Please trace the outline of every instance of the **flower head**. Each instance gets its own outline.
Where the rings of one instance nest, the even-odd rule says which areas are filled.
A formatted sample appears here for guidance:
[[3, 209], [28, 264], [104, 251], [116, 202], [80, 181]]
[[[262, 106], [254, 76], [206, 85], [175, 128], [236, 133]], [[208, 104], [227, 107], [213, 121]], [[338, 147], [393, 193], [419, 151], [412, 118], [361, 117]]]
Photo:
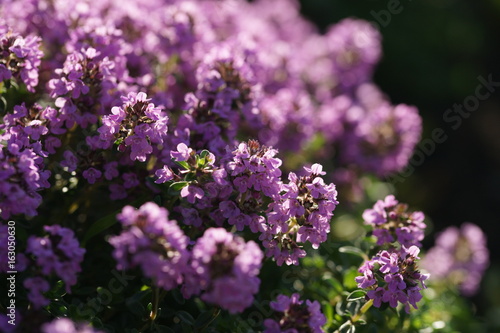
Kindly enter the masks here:
[[445, 279], [455, 285], [457, 285], [464, 295], [471, 296], [478, 292], [482, 276], [489, 264], [489, 252], [486, 245], [486, 237], [482, 230], [476, 225], [471, 223], [465, 223], [459, 228], [453, 226], [446, 229], [437, 236], [435, 244], [427, 253], [422, 263], [422, 267], [431, 273], [432, 279], [437, 280]]
[[300, 300], [299, 294], [293, 294], [289, 297], [284, 295], [278, 295], [277, 300], [270, 303], [271, 309], [275, 311], [272, 316], [264, 321], [265, 330], [264, 333], [307, 332], [320, 333], [325, 331], [321, 328], [326, 322], [326, 318], [321, 312], [321, 308], [318, 301], [312, 301], [308, 300], [304, 301]]
[[416, 264], [420, 249], [414, 245], [409, 248], [402, 246], [400, 250], [393, 249], [380, 251], [371, 260], [364, 262], [358, 271], [364, 275], [355, 278], [359, 288], [368, 289], [367, 298], [372, 299], [375, 307], [380, 307], [383, 302], [394, 308], [400, 303], [404, 305], [406, 312], [410, 312], [410, 305], [417, 309], [417, 302], [421, 300], [422, 296], [419, 291], [426, 287], [424, 282], [430, 275], [420, 273]]
[[125, 206], [122, 211], [117, 217], [124, 229], [120, 235], [112, 237], [109, 241], [114, 248], [113, 255], [117, 262], [117, 268], [123, 270], [138, 266], [142, 269], [144, 275], [152, 279], [154, 284], [167, 290], [174, 288], [183, 281], [182, 274], [185, 270], [189, 257], [187, 246], [189, 240], [178, 226], [176, 222], [168, 219], [168, 211], [152, 202], [144, 203], [138, 210], [131, 206]]
[[191, 269], [186, 275], [186, 284], [183, 290], [186, 297], [202, 292], [201, 300], [218, 305], [232, 313], [241, 312], [252, 304], [254, 295], [258, 292], [260, 281], [258, 277], [263, 256], [262, 252], [256, 243], [252, 241], [246, 242], [241, 238], [234, 235], [221, 228], [211, 228], [206, 230], [203, 236], [198, 239], [192, 251]]
[[364, 211], [363, 216], [365, 223], [370, 225], [374, 228], [373, 235], [377, 237], [377, 244], [382, 245], [387, 243], [391, 243], [396, 241], [407, 247], [414, 245], [420, 246], [424, 236], [424, 230], [427, 225], [423, 222], [425, 217], [423, 213], [419, 211], [412, 212], [408, 212], [408, 206], [396, 200], [393, 195], [389, 195], [383, 200], [378, 200], [375, 204], [372, 209], [368, 209]]

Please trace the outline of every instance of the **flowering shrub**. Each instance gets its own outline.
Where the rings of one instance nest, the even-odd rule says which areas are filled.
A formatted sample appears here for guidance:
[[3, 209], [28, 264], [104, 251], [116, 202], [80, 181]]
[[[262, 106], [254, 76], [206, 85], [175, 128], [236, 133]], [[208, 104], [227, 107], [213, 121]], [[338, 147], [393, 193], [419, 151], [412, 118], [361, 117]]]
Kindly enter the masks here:
[[[431, 307], [425, 293], [428, 272], [442, 279], [459, 270], [458, 285], [466, 295], [475, 292], [488, 261], [484, 238], [478, 228], [468, 223], [460, 236], [457, 230], [444, 232], [422, 266], [418, 262], [426, 225], [423, 212], [413, 211], [390, 195], [380, 199], [389, 187], [382, 178], [404, 169], [421, 135], [422, 123], [415, 106], [393, 105], [372, 81], [373, 71], [381, 56], [381, 35], [369, 22], [347, 18], [321, 34], [299, 14], [297, 3], [291, 0], [230, 1], [152, 0], [98, 1], [4, 0], [0, 6], [0, 207], [1, 227], [0, 272], [16, 282], [10, 284], [9, 301], [3, 302], [0, 329], [7, 332], [275, 332], [378, 331], [423, 330], [433, 323], [419, 312], [420, 304]], [[465, 255], [457, 243], [469, 245]], [[375, 206], [360, 213], [376, 199]], [[447, 263], [433, 268], [435, 261]]]

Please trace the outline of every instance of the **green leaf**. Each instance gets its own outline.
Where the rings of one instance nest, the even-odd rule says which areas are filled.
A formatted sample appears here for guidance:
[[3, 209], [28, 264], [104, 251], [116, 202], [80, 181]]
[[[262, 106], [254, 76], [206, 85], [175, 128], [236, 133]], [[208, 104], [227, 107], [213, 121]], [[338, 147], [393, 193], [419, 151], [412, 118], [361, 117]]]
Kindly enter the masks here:
[[202, 150], [200, 154], [200, 157], [203, 158], [204, 158], [209, 155], [209, 151], [207, 150]]
[[177, 311], [175, 315], [183, 322], [191, 326], [195, 325], [195, 321], [192, 315], [185, 311]]
[[350, 301], [347, 303], [346, 308], [346, 312], [350, 313], [353, 316], [355, 316], [360, 310], [362, 306], [362, 302], [359, 298], [358, 300]]
[[116, 211], [94, 222], [87, 231], [82, 242], [82, 247], [85, 247], [85, 244], [93, 237], [97, 235], [117, 223], [116, 215], [118, 214], [118, 211]]
[[187, 170], [190, 170], [189, 164], [185, 161], [174, 161], [176, 164]]
[[338, 301], [340, 302], [336, 303], [335, 308], [335, 312], [341, 316], [344, 316], [345, 314], [344, 307], [344, 303], [342, 301]]
[[55, 316], [62, 316], [67, 314], [68, 310], [68, 309], [65, 304], [62, 303], [64, 302], [54, 301], [47, 306], [47, 311]]
[[175, 182], [170, 185], [170, 189], [171, 189], [175, 191], [179, 191], [183, 188], [189, 184], [189, 182], [183, 181], [178, 181], [180, 182]]
[[342, 285], [340, 281], [339, 282], [336, 278], [330, 277], [326, 277], [328, 278], [324, 278], [324, 281], [330, 285], [335, 291], [338, 294], [342, 293], [344, 290]]
[[358, 288], [355, 278], [360, 275], [360, 274], [357, 269], [358, 268], [351, 268], [344, 271], [343, 282], [344, 287], [348, 290], [352, 290]]
[[54, 299], [58, 299], [65, 295], [67, 293], [66, 292], [63, 280], [59, 280], [54, 287], [45, 294], [48, 298], [54, 300]]
[[361, 326], [366, 325], [367, 323], [366, 321], [362, 319], [358, 319], [356, 322], [356, 325]]
[[352, 246], [342, 246], [344, 247], [340, 247], [338, 251], [341, 253], [344, 253], [356, 255], [364, 259], [365, 260], [367, 259], [367, 255], [360, 249], [356, 247]]
[[364, 299], [365, 298], [366, 292], [365, 291], [360, 289], [361, 290], [356, 290], [350, 293], [347, 297], [347, 301], [352, 301], [360, 299]]
[[204, 327], [209, 325], [212, 321], [216, 319], [220, 313], [220, 309], [212, 309], [214, 310], [205, 311], [201, 313], [200, 314], [196, 319], [195, 323], [195, 327], [199, 329], [204, 328]]
[[326, 302], [322, 302], [323, 304], [323, 312], [327, 320], [327, 322], [331, 322], [333, 321], [333, 317], [334, 313], [333, 312], [333, 308], [330, 303]]

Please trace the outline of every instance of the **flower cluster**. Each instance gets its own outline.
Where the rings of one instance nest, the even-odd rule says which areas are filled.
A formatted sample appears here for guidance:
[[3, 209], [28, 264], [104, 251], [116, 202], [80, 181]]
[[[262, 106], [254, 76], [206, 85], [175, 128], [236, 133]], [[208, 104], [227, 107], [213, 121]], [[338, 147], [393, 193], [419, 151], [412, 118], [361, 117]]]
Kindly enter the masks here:
[[271, 204], [273, 210], [268, 215], [268, 225], [260, 238], [267, 249], [266, 255], [275, 257], [279, 266], [284, 262], [288, 264], [298, 264], [298, 259], [305, 256], [305, 252], [298, 243], [310, 242], [314, 248], [318, 248], [320, 243], [325, 242], [330, 231], [330, 221], [337, 204], [337, 192], [334, 184], [326, 184], [320, 176], [326, 174], [322, 170], [322, 165], [315, 164], [310, 168], [304, 167], [306, 174], [300, 177], [293, 173], [288, 174], [289, 184], [282, 184], [280, 200]]
[[302, 301], [301, 302], [299, 294], [293, 294], [289, 297], [284, 295], [278, 295], [277, 300], [270, 303], [270, 307], [274, 312], [269, 319], [264, 320], [265, 333], [306, 332], [319, 333], [326, 332], [321, 328], [326, 322], [326, 318], [321, 312], [320, 304], [316, 301], [311, 302], [310, 300]]
[[4, 24], [0, 23], [0, 81], [8, 80], [12, 78], [19, 79], [25, 84], [28, 91], [33, 92], [38, 84], [39, 72], [39, 67], [44, 53], [40, 50], [41, 38], [33, 36], [23, 37], [17, 33], [12, 31], [9, 27]]
[[25, 214], [33, 217], [37, 214], [36, 210], [42, 201], [42, 197], [37, 192], [38, 190], [49, 187], [47, 180], [50, 173], [43, 171], [38, 163], [42, 159], [30, 150], [16, 151], [15, 146], [10, 150], [4, 148], [0, 150], [0, 208], [1, 216], [6, 219], [15, 214]]
[[333, 62], [333, 71], [340, 80], [339, 84], [340, 88], [347, 91], [369, 80], [377, 63], [381, 57], [381, 34], [369, 23], [364, 21], [352, 19], [345, 19], [337, 25], [331, 27], [326, 34], [327, 48]]
[[210, 49], [206, 56], [202, 59], [196, 73], [198, 83], [196, 92], [187, 94], [185, 98], [187, 113], [180, 124], [187, 127], [180, 126], [178, 130], [188, 131], [190, 135], [192, 144], [197, 149], [206, 148], [217, 154], [221, 154], [228, 143], [233, 144], [239, 129], [245, 123], [250, 126], [255, 127], [259, 125], [259, 110], [256, 105], [255, 99], [259, 92], [259, 86], [255, 80], [253, 71], [248, 60], [252, 58], [252, 52], [247, 50], [240, 50], [242, 47], [231, 47], [231, 45], [223, 45]]
[[430, 249], [422, 261], [422, 267], [430, 272], [433, 280], [441, 280], [445, 279], [455, 285], [457, 285], [463, 294], [469, 296], [476, 294], [479, 288], [481, 279], [485, 271], [489, 264], [489, 252], [486, 246], [486, 236], [477, 225], [470, 223], [465, 223], [459, 228], [453, 226], [446, 229], [438, 235], [435, 242], [435, 246]]
[[123, 152], [130, 147], [130, 159], [145, 162], [148, 154], [149, 156], [153, 151], [152, 144], [161, 144], [167, 133], [167, 127], [168, 117], [148, 99], [145, 93], [142, 92], [138, 93], [130, 93], [126, 96], [122, 97], [123, 107], [113, 107], [110, 115], [103, 117], [103, 125], [98, 129], [100, 142], [99, 143], [100, 148], [107, 149], [114, 143], [118, 143], [118, 150]]
[[420, 246], [424, 236], [424, 230], [427, 225], [423, 222], [425, 217], [423, 213], [419, 211], [412, 212], [408, 212], [408, 205], [398, 202], [393, 195], [389, 195], [383, 200], [378, 200], [375, 204], [372, 209], [365, 210], [363, 214], [363, 218], [366, 224], [370, 225], [374, 228], [373, 235], [377, 237], [377, 244], [381, 245], [397, 241], [402, 245], [408, 247], [413, 245]]
[[262, 223], [258, 213], [265, 210], [266, 201], [273, 200], [279, 200], [279, 194], [281, 187], [281, 172], [280, 168], [282, 161], [276, 157], [277, 150], [263, 146], [253, 139], [246, 143], [240, 143], [237, 149], [231, 152], [232, 160], [226, 164], [226, 171], [237, 195], [234, 201], [227, 200], [220, 203], [219, 208], [221, 215], [228, 219], [228, 223], [236, 226], [237, 230], [243, 230], [244, 226], [249, 226], [253, 232], [262, 231]]
[[265, 125], [259, 133], [259, 140], [270, 146], [276, 147], [280, 150], [300, 151], [311, 139], [314, 133], [315, 127], [314, 121], [310, 116], [314, 111], [314, 104], [310, 96], [300, 89], [293, 87], [288, 88], [282, 88], [272, 95], [266, 96], [259, 105], [262, 113], [262, 120]]
[[186, 284], [183, 290], [185, 297], [201, 293], [201, 300], [218, 305], [232, 313], [241, 312], [253, 303], [253, 298], [259, 289], [260, 281], [257, 276], [260, 271], [263, 253], [255, 242], [251, 241], [246, 242], [241, 238], [221, 228], [211, 228], [206, 230], [203, 236], [199, 238], [193, 248], [190, 269], [186, 275]]
[[383, 177], [400, 170], [406, 165], [413, 152], [413, 149], [420, 139], [421, 127], [421, 121], [416, 108], [402, 104], [394, 106], [385, 103], [359, 115], [359, 119], [353, 119], [354, 129], [345, 134], [342, 143], [342, 148], [341, 159], [347, 164], [352, 164], [359, 165], [365, 170], [373, 173], [381, 177]]
[[138, 210], [130, 206], [125, 206], [122, 211], [117, 217], [124, 229], [121, 234], [108, 239], [114, 248], [113, 256], [117, 261], [117, 268], [123, 270], [139, 266], [145, 275], [153, 280], [154, 284], [167, 290], [174, 288], [183, 281], [183, 274], [186, 270], [189, 254], [187, 247], [189, 240], [173, 220], [169, 220], [168, 211], [152, 202], [144, 203]]
[[[58, 225], [46, 226], [43, 228], [49, 236], [41, 237], [30, 236], [27, 243], [26, 253], [31, 255], [36, 266], [44, 276], [48, 277], [53, 273], [65, 283], [66, 292], [70, 293], [70, 287], [76, 284], [77, 280], [77, 273], [81, 271], [81, 266], [86, 249], [80, 248], [78, 240], [76, 239], [72, 230]], [[29, 278], [24, 281], [24, 286], [29, 292], [30, 301], [37, 307], [43, 306], [48, 304], [48, 300], [44, 298], [43, 293], [48, 291], [50, 287], [48, 282], [43, 278], [38, 276]]]
[[82, 128], [86, 128], [90, 124], [95, 124], [97, 121], [97, 115], [102, 114], [104, 108], [107, 104], [104, 98], [110, 98], [107, 92], [116, 86], [113, 82], [112, 75], [112, 71], [114, 64], [107, 59], [99, 60], [99, 52], [91, 47], [81, 51], [76, 51], [68, 55], [63, 68], [59, 68], [54, 71], [57, 77], [52, 79], [48, 82], [49, 91], [52, 98], [56, 98], [56, 104], [59, 108], [65, 120], [78, 123]]
[[171, 186], [182, 185], [180, 195], [191, 205], [183, 205], [177, 208], [182, 214], [186, 224], [201, 227], [202, 220], [211, 221], [218, 226], [230, 225], [241, 231], [248, 227], [252, 232], [260, 234], [259, 238], [266, 250], [266, 255], [275, 259], [278, 265], [287, 264], [298, 265], [298, 259], [307, 255], [300, 244], [309, 241], [315, 249], [321, 243], [325, 242], [330, 231], [330, 221], [337, 205], [335, 184], [326, 184], [321, 176], [325, 175], [320, 164], [315, 164], [310, 168], [304, 168], [305, 175], [300, 177], [291, 171], [287, 185], [281, 181], [281, 167], [282, 161], [276, 156], [277, 150], [261, 145], [257, 140], [250, 140], [239, 144], [237, 148], [221, 159], [222, 167], [216, 167], [217, 163], [215, 156], [205, 150], [204, 154], [208, 159], [201, 157], [183, 143], [179, 144], [176, 151], [171, 151], [171, 155], [177, 163], [184, 163], [184, 168], [177, 173], [165, 166], [157, 171], [158, 183], [174, 179], [185, 179]]
[[368, 289], [367, 298], [372, 299], [375, 307], [380, 307], [382, 302], [387, 303], [392, 307], [396, 309], [398, 302], [404, 305], [406, 312], [410, 312], [410, 305], [417, 309], [417, 302], [421, 300], [422, 296], [420, 292], [425, 286], [424, 282], [430, 275], [420, 273], [416, 264], [420, 250], [416, 245], [407, 248], [403, 246], [398, 250], [393, 248], [389, 250], [382, 250], [370, 260], [364, 262], [358, 271], [364, 275], [355, 278], [359, 288]]

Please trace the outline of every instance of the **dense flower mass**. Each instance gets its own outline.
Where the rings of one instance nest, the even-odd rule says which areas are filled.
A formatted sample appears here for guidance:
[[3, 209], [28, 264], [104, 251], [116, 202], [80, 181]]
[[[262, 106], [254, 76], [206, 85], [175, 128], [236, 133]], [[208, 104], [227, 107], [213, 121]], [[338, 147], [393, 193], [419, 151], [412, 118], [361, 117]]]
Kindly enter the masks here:
[[[48, 180], [51, 171], [44, 170], [43, 158], [31, 149], [19, 149], [23, 146], [18, 145], [17, 138], [11, 137], [7, 141], [7, 147], [0, 147], [0, 211], [1, 217], [7, 219], [11, 216], [18, 214], [25, 214], [29, 216], [33, 216], [37, 215], [37, 208], [42, 202], [42, 197], [38, 192], [39, 190], [50, 187]], [[0, 133], [0, 141], [2, 136]]]
[[468, 296], [476, 294], [479, 288], [482, 276], [489, 264], [489, 252], [486, 246], [486, 236], [477, 225], [470, 223], [465, 223], [459, 228], [453, 226], [444, 230], [437, 236], [434, 247], [430, 249], [422, 262], [422, 267], [429, 271], [433, 280], [441, 280], [445, 279], [454, 285], [458, 285], [462, 293]]
[[39, 68], [43, 54], [40, 49], [40, 45], [42, 41], [40, 37], [32, 36], [23, 37], [0, 21], [0, 82], [14, 78], [24, 83], [30, 92], [34, 92], [38, 83], [39, 75]]
[[[52, 226], [45, 226], [44, 229], [48, 234], [48, 236], [42, 237], [31, 236], [28, 240], [26, 249], [26, 253], [31, 255], [34, 263], [38, 271], [45, 277], [39, 276], [26, 279], [23, 284], [29, 293], [28, 297], [35, 307], [39, 307], [48, 305], [49, 301], [42, 295], [49, 290], [51, 285], [45, 280], [54, 274], [64, 282], [66, 291], [71, 292], [71, 287], [77, 283], [77, 275], [81, 270], [81, 266], [86, 250], [80, 247], [79, 243], [71, 229], [65, 228], [58, 225]], [[30, 265], [27, 267], [34, 268]]]
[[427, 286], [423, 283], [430, 275], [420, 273], [416, 263], [420, 250], [416, 245], [409, 248], [403, 246], [398, 250], [393, 248], [389, 250], [382, 250], [370, 260], [364, 262], [358, 271], [364, 275], [355, 278], [359, 288], [368, 289], [367, 298], [372, 299], [375, 307], [380, 307], [382, 302], [387, 303], [395, 309], [399, 303], [404, 305], [406, 312], [410, 312], [410, 305], [417, 309], [417, 304], [422, 298], [420, 291]]
[[395, 199], [394, 195], [389, 195], [383, 200], [378, 200], [375, 204], [372, 209], [365, 210], [363, 214], [363, 218], [366, 224], [370, 225], [374, 228], [373, 235], [377, 237], [377, 244], [382, 245], [387, 243], [391, 243], [396, 241], [407, 247], [414, 245], [420, 246], [424, 236], [424, 230], [426, 226], [424, 222], [425, 217], [423, 213], [419, 211], [412, 212], [408, 212], [408, 205], [401, 203]]
[[[349, 18], [325, 28], [323, 33], [301, 16], [298, 0], [213, 1], [166, 0], [2, 0], [0, 4], [0, 218], [13, 221], [0, 225], [0, 273], [7, 273], [13, 260], [17, 271], [16, 308], [7, 315], [25, 319], [17, 331], [40, 331], [44, 333], [92, 333], [97, 326], [118, 332], [139, 331], [184, 331], [229, 331], [229, 315], [245, 316], [267, 298], [272, 287], [279, 294], [264, 324], [244, 331], [287, 332], [323, 332], [344, 321], [357, 327], [362, 314], [333, 312], [352, 302], [346, 296], [353, 281], [351, 273], [360, 263], [343, 258], [335, 243], [338, 239], [330, 234], [335, 215], [348, 216], [365, 198], [364, 180], [387, 176], [404, 168], [420, 136], [422, 124], [416, 108], [405, 104], [393, 105], [373, 82], [373, 73], [381, 55], [381, 34], [369, 22]], [[425, 227], [423, 212], [413, 212], [390, 195], [362, 214], [382, 249], [361, 267], [355, 283], [367, 291], [368, 305], [417, 307], [427, 275], [420, 273], [416, 264]], [[466, 293], [474, 291], [487, 262], [482, 234], [467, 224], [462, 233], [448, 231], [428, 257], [439, 256], [444, 262], [435, 276], [455, 276]], [[291, 285], [275, 273], [292, 271], [314, 277], [314, 283], [302, 289], [319, 300], [300, 300], [300, 294], [282, 295]], [[358, 195], [344, 195], [346, 205], [338, 213], [340, 182]], [[360, 237], [354, 241], [359, 250], [371, 248], [373, 237]], [[314, 291], [314, 287], [330, 282], [338, 288]], [[283, 265], [314, 265], [288, 271]], [[291, 280], [298, 291], [302, 274]], [[129, 281], [130, 270], [141, 276]], [[321, 307], [332, 321], [327, 324]], [[6, 325], [2, 314], [0, 328]], [[311, 251], [314, 257], [303, 259]]]
[[211, 228], [206, 230], [203, 236], [198, 239], [192, 251], [192, 257], [190, 266], [191, 270], [187, 271], [186, 278], [186, 284], [184, 288], [184, 295], [188, 297], [202, 292], [201, 297], [204, 301], [218, 305], [232, 313], [241, 312], [252, 304], [254, 296], [258, 291], [260, 283], [258, 276], [263, 256], [262, 252], [256, 243], [252, 241], [246, 242], [241, 238], [221, 228]]
[[326, 323], [326, 319], [321, 310], [320, 305], [317, 301], [301, 300], [299, 294], [293, 294], [289, 297], [285, 295], [278, 295], [277, 300], [270, 303], [271, 309], [275, 311], [272, 316], [264, 321], [265, 333], [307, 332], [318, 333], [326, 332], [321, 327]]
[[67, 293], [72, 285], [76, 284], [77, 280], [76, 274], [81, 270], [80, 265], [83, 260], [85, 249], [80, 248], [79, 242], [75, 237], [74, 232], [70, 229], [56, 225], [52, 226], [45, 226], [44, 229], [48, 234], [48, 236], [42, 237], [29, 237], [26, 252], [34, 256], [35, 263], [40, 267], [42, 274], [47, 276], [52, 273], [56, 274], [60, 278], [65, 282]]
[[150, 202], [143, 204], [138, 210], [131, 206], [125, 206], [122, 211], [117, 217], [121, 223], [124, 229], [120, 235], [112, 237], [109, 241], [115, 249], [113, 255], [117, 261], [117, 268], [123, 270], [139, 266], [145, 275], [153, 280], [154, 284], [167, 290], [174, 288], [183, 281], [182, 275], [185, 271], [189, 257], [189, 253], [186, 248], [189, 240], [173, 220], [169, 220], [168, 211], [154, 203]]

